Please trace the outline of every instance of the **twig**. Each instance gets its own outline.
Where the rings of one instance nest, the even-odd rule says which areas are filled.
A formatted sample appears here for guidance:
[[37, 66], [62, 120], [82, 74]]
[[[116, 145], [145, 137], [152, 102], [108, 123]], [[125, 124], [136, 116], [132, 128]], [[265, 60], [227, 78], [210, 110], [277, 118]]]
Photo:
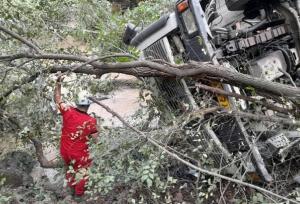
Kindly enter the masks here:
[[13, 70], [13, 68], [9, 68], [11, 69], [7, 69], [1, 72], [0, 71], [1, 74], [4, 73], [3, 78], [2, 78], [0, 83], [2, 84], [5, 80], [9, 72]]
[[280, 68], [278, 68], [280, 72], [281, 72], [290, 79], [290, 81], [294, 87], [298, 87], [297, 86], [294, 81], [290, 74], [282, 69]]
[[203, 84], [197, 83], [196, 82], [195, 86], [201, 89], [217, 94], [229, 96], [244, 100], [253, 102], [266, 107], [272, 110], [283, 113], [290, 113], [295, 111], [293, 110], [287, 109], [279, 107], [267, 102], [263, 102], [257, 99], [250, 97], [246, 96], [231, 92], [225, 91], [221, 89], [213, 87], [208, 86]]
[[294, 141], [290, 143], [290, 144], [285, 147], [284, 148], [280, 149], [279, 154], [284, 158], [289, 150], [298, 143], [300, 143], [300, 138], [298, 139], [297, 139]]
[[4, 110], [0, 108], [0, 119], [6, 117], [6, 118], [13, 126], [12, 128], [17, 130], [21, 128], [19, 123], [15, 118], [11, 116]]
[[16, 66], [16, 68], [19, 68], [30, 62], [34, 60], [35, 59], [32, 59], [28, 60]]
[[0, 72], [0, 73], [4, 73], [4, 75], [0, 83], [3, 83], [7, 76], [9, 72], [17, 68], [19, 68], [24, 65], [34, 60], [35, 59], [31, 59], [29, 60], [28, 60], [20, 64], [15, 67], [8, 69], [5, 70]]
[[269, 116], [258, 114], [254, 114], [240, 111], [236, 111], [228, 110], [224, 109], [223, 112], [229, 115], [239, 116], [240, 117], [244, 117], [259, 121], [267, 121], [284, 124], [287, 125], [296, 126], [300, 126], [300, 121], [292, 119], [281, 118], [279, 117], [273, 116]]
[[143, 137], [149, 141], [150, 143], [169, 155], [169, 156], [194, 169], [200, 172], [205, 174], [223, 179], [232, 182], [245, 186], [249, 187], [254, 189], [265, 193], [276, 197], [289, 202], [294, 203], [300, 204], [299, 202], [290, 199], [275, 193], [268, 190], [252, 184], [235, 179], [204, 169], [197, 166], [181, 158], [177, 155], [171, 152], [162, 146], [156, 141], [152, 138], [150, 138], [144, 134], [144, 133], [133, 127], [129, 124], [117, 113], [112, 110], [107, 106], [91, 97], [89, 99], [99, 105], [105, 109], [114, 116], [118, 118], [122, 123], [134, 131], [138, 133]]
[[[28, 137], [31, 142], [32, 142], [34, 146], [36, 151], [36, 155], [41, 167], [46, 168], [59, 168], [63, 167], [63, 162], [59, 160], [50, 160], [52, 161], [47, 160], [45, 156], [44, 156], [42, 143], [38, 140], [29, 135]], [[4, 110], [0, 109], [0, 119], [3, 115], [7, 116], [8, 120], [15, 125], [17, 130], [20, 130], [21, 128], [21, 127], [18, 121], [17, 121], [8, 115]]]
[[0, 26], [0, 30], [4, 32], [9, 35], [25, 44], [29, 47], [36, 51], [37, 53], [41, 54], [42, 52], [39, 47], [38, 47], [31, 42], [17, 34], [10, 30], [9, 30], [1, 25]]
[[99, 57], [94, 59], [91, 59], [87, 61], [86, 62], [76, 66], [73, 68], [72, 68], [66, 72], [62, 73], [61, 76], [66, 74], [70, 74], [68, 73], [73, 72], [87, 65], [97, 61], [102, 60], [109, 58], [124, 57], [129, 57], [135, 59], [137, 58], [129, 54], [125, 54], [121, 53], [122, 54], [115, 54], [104, 56]]
[[31, 82], [35, 80], [35, 79], [42, 73], [38, 72], [28, 77], [23, 78], [19, 84], [16, 84], [10, 88], [10, 89], [3, 93], [0, 97], [0, 104], [2, 103], [5, 98], [9, 96], [12, 92], [18, 89], [23, 85]]

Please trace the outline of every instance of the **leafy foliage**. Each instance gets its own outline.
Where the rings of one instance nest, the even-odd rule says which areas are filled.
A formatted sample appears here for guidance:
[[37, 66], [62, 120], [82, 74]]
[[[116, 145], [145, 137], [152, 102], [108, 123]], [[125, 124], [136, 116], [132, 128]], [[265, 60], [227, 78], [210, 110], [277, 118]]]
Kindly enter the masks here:
[[[38, 44], [45, 51], [74, 54], [81, 53], [92, 56], [97, 56], [115, 52], [127, 52], [136, 56], [140, 54], [134, 49], [126, 46], [121, 41], [124, 28], [126, 23], [130, 22], [142, 27], [152, 22], [160, 17], [172, 7], [174, 1], [164, 0], [141, 1], [138, 7], [120, 12], [112, 10], [109, 1], [102, 0], [2, 0], [0, 11], [0, 21], [3, 25]], [[127, 129], [117, 128], [113, 129], [101, 127], [101, 140], [99, 144], [91, 144], [91, 152], [94, 160], [94, 164], [89, 173], [88, 193], [94, 201], [101, 198], [110, 199], [114, 198], [133, 203], [179, 203], [196, 201], [200, 203], [209, 202], [216, 192], [216, 183], [220, 181], [192, 171], [185, 166], [168, 158], [164, 153], [149, 145], [142, 139]], [[58, 63], [54, 61], [28, 61], [16, 60], [11, 64], [4, 62], [0, 62], [0, 137], [16, 130], [11, 121], [15, 119], [20, 124], [20, 129], [17, 135], [23, 139], [29, 133], [45, 141], [49, 141], [53, 144], [58, 144], [61, 123], [52, 101], [54, 81], [55, 77], [47, 72], [48, 67]], [[163, 111], [164, 105], [158, 101], [154, 102], [150, 93], [140, 94], [148, 104], [149, 121], [153, 118], [165, 116], [169, 121], [169, 125], [173, 125], [171, 131], [167, 130], [166, 124], [160, 124], [161, 128], [148, 134], [169, 145], [182, 154], [191, 158], [197, 158], [195, 162], [212, 169], [213, 163], [208, 155], [213, 153], [213, 147], [210, 143], [207, 147], [202, 146], [200, 134], [186, 129], [181, 129], [182, 120], [170, 116], [166, 117]], [[103, 79], [98, 79], [92, 76], [81, 76], [69, 75], [68, 80], [63, 84], [66, 89], [64, 96], [65, 101], [72, 101], [81, 89], [87, 90], [94, 94], [111, 92], [117, 87], [111, 80]], [[0, 33], [0, 48], [3, 56], [14, 53], [33, 51], [18, 41], [10, 38], [7, 34]], [[262, 194], [258, 194], [248, 199], [254, 203], [263, 202]], [[31, 83], [21, 83], [27, 78], [34, 75], [39, 74]], [[7, 202], [11, 196], [1, 195], [0, 202]], [[41, 188], [35, 190], [39, 196], [43, 194]], [[72, 64], [69, 62], [63, 61], [58, 64]], [[2, 95], [13, 89], [6, 97]], [[144, 117], [144, 112], [140, 111], [140, 117]], [[119, 58], [120, 62], [128, 59]], [[17, 84], [21, 86], [14, 90]], [[295, 198], [300, 196], [295, 192]]]
[[[170, 1], [149, 1], [141, 2], [138, 7], [121, 12], [111, 11], [111, 4], [107, 1], [88, 0], [38, 1], [28, 0], [24, 1], [18, 0], [4, 0], [0, 9], [1, 21], [3, 25], [24, 37], [30, 39], [39, 44], [43, 50], [74, 54], [84, 51], [88, 55], [100, 55], [112, 52], [127, 52], [137, 55], [136, 50], [127, 47], [121, 41], [124, 28], [126, 23], [131, 22], [142, 27], [159, 18], [162, 13], [166, 12]], [[24, 140], [29, 133], [43, 140], [58, 144], [61, 123], [58, 118], [52, 100], [54, 81], [54, 77], [46, 73], [47, 67], [53, 65], [54, 61], [37, 62], [15, 60], [14, 64], [0, 63], [1, 80], [0, 89], [2, 94], [8, 91], [16, 84], [21, 84], [23, 80], [37, 73], [42, 72], [33, 82], [24, 84], [1, 100], [1, 108], [10, 116], [14, 117], [21, 127], [18, 137]], [[114, 153], [106, 157], [104, 150], [114, 146], [107, 142], [113, 138], [109, 137], [106, 142], [93, 147], [95, 166], [91, 169], [90, 178], [91, 195], [95, 196], [97, 192], [102, 195], [108, 195], [116, 189], [116, 184], [123, 183], [128, 186], [134, 183], [140, 189], [145, 189], [145, 195], [140, 195], [136, 192], [131, 192], [131, 198], [138, 200], [149, 199], [157, 200], [160, 196], [160, 192], [166, 192], [170, 185], [176, 184], [176, 179], [170, 176], [160, 177], [164, 172], [162, 164], [165, 160], [164, 155], [157, 156], [154, 149], [145, 144], [131, 152], [132, 145], [129, 140], [120, 142], [123, 150], [130, 152], [119, 155], [116, 161]], [[80, 89], [89, 90], [92, 94], [103, 93], [108, 93], [116, 87], [111, 80], [96, 79], [89, 76], [80, 76], [70, 75], [63, 86], [68, 90], [64, 95], [65, 101], [73, 101]], [[0, 35], [1, 47], [3, 55], [14, 53], [32, 51], [19, 42], [2, 33]], [[1, 135], [8, 131], [16, 131], [10, 128], [11, 124], [5, 120], [1, 128]], [[118, 130], [112, 130], [116, 135], [123, 136], [122, 134], [130, 135], [127, 130], [121, 134]], [[112, 132], [108, 131], [106, 136], [111, 136]], [[105, 157], [105, 160], [96, 156]], [[120, 58], [119, 61], [128, 60]]]
[[[110, 52], [128, 52], [137, 55], [136, 51], [123, 45], [121, 41], [121, 37], [126, 23], [130, 21], [136, 24], [148, 24], [159, 17], [158, 11], [162, 11], [170, 2], [166, 0], [162, 1], [149, 1], [141, 2], [140, 5], [132, 10], [127, 10], [122, 13], [118, 12], [112, 12], [111, 5], [107, 0], [80, 0], [48, 1], [40, 0], [36, 1], [30, 0], [23, 1], [19, 0], [4, 0], [0, 9], [1, 16], [0, 20], [3, 25], [24, 37], [30, 39], [39, 44], [46, 51], [58, 51], [64, 53], [77, 54], [79, 50], [91, 55], [99, 55], [106, 54]], [[21, 84], [25, 79], [38, 73], [43, 72], [33, 83], [21, 85], [21, 88], [14, 91], [0, 101], [1, 108], [6, 110], [12, 116], [18, 116], [20, 121], [25, 121], [24, 118], [33, 118], [33, 120], [28, 120], [33, 124], [26, 124], [26, 126], [35, 126], [40, 127], [45, 125], [50, 128], [57, 121], [53, 121], [53, 107], [49, 106], [49, 101], [52, 97], [53, 78], [47, 74], [47, 67], [53, 65], [54, 61], [46, 61], [42, 63], [31, 61], [14, 60], [14, 64], [0, 63], [0, 92], [5, 93], [10, 90], [17, 84]], [[29, 51], [27, 47], [17, 41], [0, 32], [0, 45], [3, 55], [8, 54]], [[64, 84], [68, 87], [72, 87], [69, 93], [74, 93], [75, 86], [90, 87], [93, 93], [103, 90], [103, 81], [97, 80], [90, 81], [90, 77], [86, 84], [86, 78], [80, 78], [74, 83]], [[68, 97], [72, 100], [72, 95]], [[41, 121], [46, 121], [42, 125]], [[143, 23], [141, 21], [143, 15]], [[66, 64], [70, 62], [62, 62]], [[121, 58], [118, 60], [125, 60]]]

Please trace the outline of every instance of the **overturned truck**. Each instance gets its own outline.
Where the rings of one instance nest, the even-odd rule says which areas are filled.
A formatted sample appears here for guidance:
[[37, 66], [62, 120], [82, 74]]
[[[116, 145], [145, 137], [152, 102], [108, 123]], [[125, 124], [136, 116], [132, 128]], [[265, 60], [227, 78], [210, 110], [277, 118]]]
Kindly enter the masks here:
[[[265, 80], [298, 87], [300, 83], [299, 57], [300, 53], [300, 23], [299, 19], [300, 9], [300, 1], [254, 0], [180, 0], [174, 6], [173, 12], [162, 16], [159, 20], [144, 28], [137, 27], [128, 23], [122, 40], [127, 44], [135, 47], [142, 51], [142, 60], [151, 60], [161, 63], [179, 64], [194, 61], [201, 63], [209, 63], [222, 66], [240, 73], [247, 74]], [[245, 175], [258, 175], [262, 182], [271, 183], [285, 182], [287, 178], [299, 183], [298, 170], [300, 166], [299, 154], [300, 133], [297, 129], [297, 122], [300, 96], [285, 98], [279, 94], [267, 93], [250, 87], [224, 83], [223, 79], [204, 76], [197, 76], [189, 78], [181, 79], [155, 78], [148, 80], [155, 88], [156, 96], [163, 98], [166, 108], [176, 116], [205, 109], [215, 110], [199, 117], [192, 117], [183, 127], [189, 130], [189, 134], [199, 136], [203, 150], [211, 149], [209, 155], [212, 159], [214, 167], [220, 171], [226, 172], [243, 179]]]

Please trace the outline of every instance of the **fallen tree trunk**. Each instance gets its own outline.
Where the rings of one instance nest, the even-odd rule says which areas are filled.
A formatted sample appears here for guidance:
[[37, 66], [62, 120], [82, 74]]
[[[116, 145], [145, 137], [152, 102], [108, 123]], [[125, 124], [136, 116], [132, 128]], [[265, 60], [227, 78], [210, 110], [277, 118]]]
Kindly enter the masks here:
[[[261, 91], [272, 93], [278, 96], [284, 96], [286, 97], [300, 99], [300, 90], [299, 88], [265, 80], [237, 72], [236, 70], [217, 65], [214, 65], [207, 63], [192, 62], [188, 64], [176, 65], [172, 65], [168, 63], [163, 64], [151, 61], [138, 61], [115, 63], [107, 63], [94, 61], [94, 60], [87, 57], [61, 54], [40, 54], [20, 53], [14, 55], [4, 56], [0, 56], [0, 60], [5, 60], [10, 61], [20, 59], [53, 60], [76, 61], [91, 65], [93, 68], [87, 68], [81, 67], [72, 71], [79, 73], [101, 75], [107, 73], [124, 73], [136, 76], [150, 76], [175, 77], [183, 78], [184, 77], [195, 77], [199, 78], [207, 76], [215, 77], [224, 82], [236, 85], [249, 86]], [[50, 68], [49, 72], [66, 71], [64, 72], [70, 71], [70, 68], [57, 66]]]
[[[149, 77], [194, 77], [200, 78], [204, 75], [216, 77], [229, 83], [237, 85], [250, 86], [255, 88], [259, 90], [275, 94], [278, 96], [283, 96], [300, 99], [300, 89], [298, 88], [273, 82], [243, 74], [230, 69], [219, 66], [208, 64], [194, 63], [181, 65], [171, 66], [169, 64], [165, 65], [149, 61], [133, 61], [135, 62], [117, 63], [105, 63], [101, 64], [99, 63], [93, 64], [94, 69], [85, 68], [78, 70], [73, 71], [79, 73], [101, 75], [107, 73], [122, 73], [142, 77], [142, 76]], [[54, 72], [60, 71], [64, 72], [69, 70], [64, 67], [55, 66], [49, 71]]]

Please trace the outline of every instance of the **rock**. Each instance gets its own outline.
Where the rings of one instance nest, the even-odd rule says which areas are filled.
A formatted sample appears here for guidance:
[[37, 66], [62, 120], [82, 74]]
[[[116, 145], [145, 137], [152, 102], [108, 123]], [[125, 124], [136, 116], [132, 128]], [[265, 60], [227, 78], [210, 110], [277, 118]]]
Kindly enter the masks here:
[[47, 177], [50, 183], [55, 183], [60, 180], [62, 180], [64, 179], [64, 175], [62, 173], [55, 169], [47, 169], [40, 167], [40, 165], [38, 162], [34, 167], [30, 174], [33, 178], [35, 183], [36, 182], [42, 180], [43, 177]]
[[29, 175], [32, 170], [35, 163], [31, 155], [30, 156], [27, 152], [19, 151], [8, 152], [4, 157], [4, 159], [0, 161], [0, 179], [5, 179], [4, 185], [7, 185], [13, 187], [23, 186], [28, 187], [33, 183], [33, 178]]
[[20, 151], [12, 151], [14, 152], [10, 152], [5, 155], [3, 160], [0, 161], [0, 169], [4, 169], [11, 168], [17, 169], [25, 172], [28, 174], [31, 172], [36, 162], [32, 157], [32, 156], [27, 153], [28, 152]]
[[12, 171], [11, 169], [0, 169], [0, 180], [5, 179], [4, 184], [4, 185], [8, 185], [14, 187], [20, 186], [23, 185], [23, 172], [16, 170]]
[[33, 183], [33, 178], [26, 173], [17, 169], [7, 168], [9, 169], [0, 169], [0, 176], [1, 180], [3, 177], [5, 180], [4, 185], [7, 185], [13, 187], [23, 186], [28, 187]]

